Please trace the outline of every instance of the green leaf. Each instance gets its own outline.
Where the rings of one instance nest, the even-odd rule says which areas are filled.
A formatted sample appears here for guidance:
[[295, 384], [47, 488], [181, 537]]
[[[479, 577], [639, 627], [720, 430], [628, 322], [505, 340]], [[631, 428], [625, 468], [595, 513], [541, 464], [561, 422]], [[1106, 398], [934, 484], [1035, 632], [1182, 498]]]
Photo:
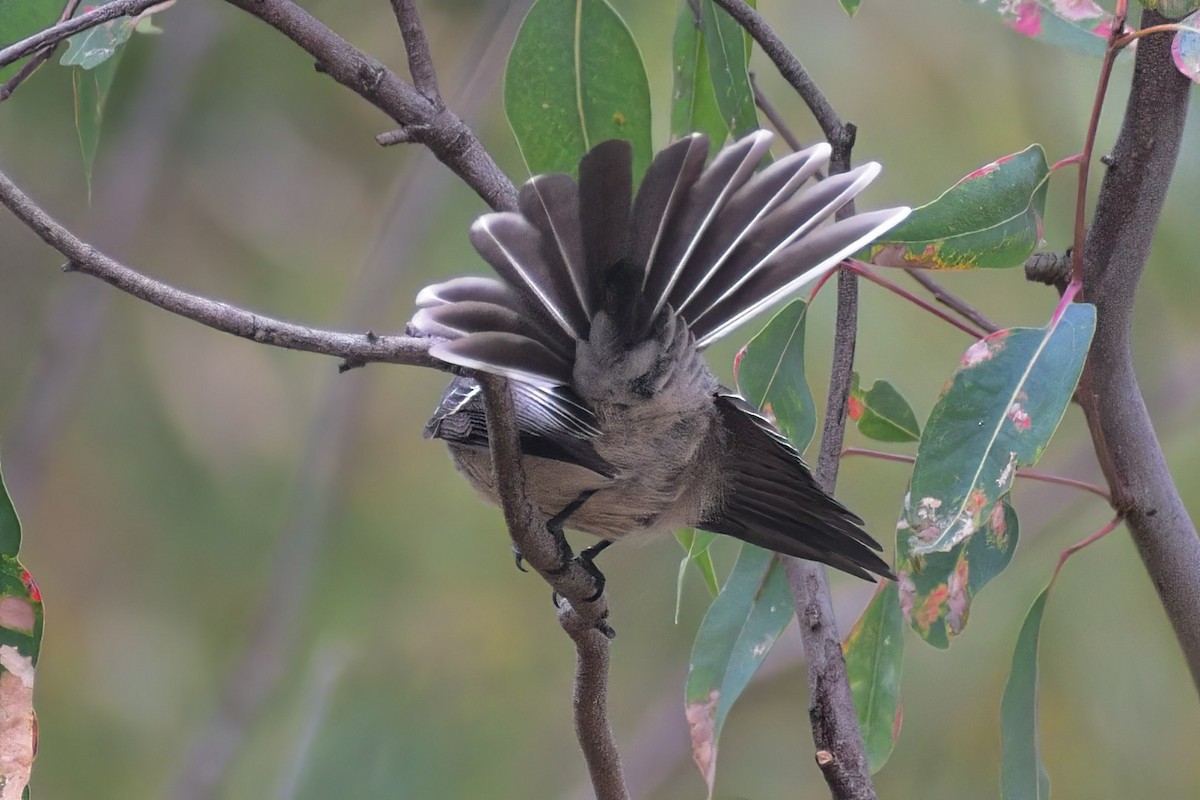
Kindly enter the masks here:
[[36, 750], [37, 740], [36, 717], [33, 708], [33, 687], [44, 622], [42, 599], [36, 583], [16, 558], [21, 537], [19, 520], [0, 474], [0, 708], [4, 709], [5, 723], [0, 729], [0, 750], [7, 755], [0, 767], [0, 787], [23, 787], [28, 794], [29, 772]]
[[505, 74], [504, 97], [506, 115], [530, 173], [562, 172], [575, 174], [580, 157], [601, 141], [615, 138], [627, 140], [633, 145], [634, 181], [638, 180], [652, 159], [650, 92], [641, 55], [626, 24], [605, 0], [538, 0], [525, 17], [509, 57]]
[[838, 0], [842, 8], [849, 17], [854, 17], [858, 11], [862, 0]]
[[670, 133], [672, 139], [679, 139], [693, 132], [702, 132], [709, 136], [711, 151], [715, 153], [723, 144], [728, 136], [728, 129], [716, 103], [702, 31], [688, 1], [682, 0], [673, 39], [673, 84]]
[[719, 734], [729, 711], [794, 615], [793, 600], [782, 563], [774, 553], [747, 544], [742, 546], [741, 553], [727, 582], [705, 616], [694, 644], [685, 694], [686, 714], [691, 733], [693, 756], [708, 786], [710, 798], [714, 784]]
[[[6, 46], [23, 40], [57, 22], [63, 7], [62, 0], [0, 0], [0, 46]], [[21, 68], [22, 60], [0, 69], [0, 82], [6, 81]]]
[[1107, 45], [1107, 38], [1114, 21], [1113, 15], [1095, 3], [1065, 2], [1058, 0], [1043, 0], [1015, 3], [1010, 0], [967, 0], [972, 5], [985, 9], [1000, 17], [1003, 22], [1019, 34], [1087, 55], [1103, 56]]
[[920, 428], [914, 412], [905, 398], [889, 382], [878, 380], [865, 392], [859, 388], [859, 376], [853, 372], [849, 415], [856, 423], [859, 431], [869, 438], [886, 442], [910, 442], [920, 440]]
[[909, 545], [914, 556], [948, 550], [980, 528], [991, 515], [996, 502], [1010, 490], [1016, 469], [1036, 463], [1058, 425], [1078, 381], [1095, 326], [1095, 306], [1073, 302], [1058, 319], [1043, 328], [1020, 328], [995, 332], [968, 348], [956, 373], [932, 411], [920, 443], [904, 515], [915, 533]]
[[1029, 610], [1020, 631], [1013, 657], [1011, 671], [1001, 702], [1002, 755], [1001, 766], [1001, 795], [1004, 800], [1045, 800], [1049, 797], [1050, 783], [1040, 753], [1037, 699], [1038, 667], [1037, 660], [1040, 631], [1050, 587], [1048, 586], [1035, 600]]
[[804, 360], [804, 339], [807, 304], [798, 298], [783, 308], [767, 324], [740, 352], [735, 362], [735, 374], [739, 389], [743, 396], [774, 420], [796, 449], [802, 452], [808, 445], [815, 431], [816, 415], [813, 398], [805, 377]]
[[[76, 66], [86, 70], [94, 69], [117, 54], [132, 35], [137, 25], [137, 19], [133, 17], [119, 17], [74, 35], [67, 40], [68, 48], [59, 61], [63, 66]], [[84, 12], [82, 5], [75, 16]]]
[[1181, 30], [1175, 34], [1172, 44], [1172, 55], [1174, 62], [1179, 70], [1192, 81], [1200, 83], [1200, 10], [1181, 20], [1181, 24], [1188, 26], [1191, 30]]
[[968, 621], [971, 602], [984, 586], [1008, 566], [1016, 549], [1019, 532], [1018, 519], [1008, 494], [999, 499], [980, 530], [948, 551], [913, 557], [910, 552], [907, 522], [902, 514], [898, 527], [896, 563], [900, 584], [901, 606], [910, 625], [927, 643], [945, 650], [954, 637], [961, 633]]
[[77, 66], [72, 69], [76, 129], [79, 141], [89, 202], [91, 198], [94, 160], [98, 149], [107, 98], [124, 50], [105, 60], [92, 70]]
[[1007, 156], [970, 173], [932, 202], [914, 210], [907, 219], [871, 246], [868, 251], [868, 260], [883, 266], [942, 269], [1005, 268], [1022, 266], [1041, 240], [1048, 181], [1050, 173], [1043, 148], [1036, 144], [1018, 153]]
[[715, 534], [693, 528], [684, 528], [675, 532], [677, 539], [685, 551], [685, 555], [680, 564], [677, 579], [677, 589], [675, 615], [675, 622], [678, 623], [682, 599], [683, 586], [687, 568], [690, 563], [695, 565], [711, 594], [714, 598], [719, 594], [720, 586], [709, 549], [710, 545], [715, 538]]
[[882, 580], [874, 596], [851, 629], [844, 644], [847, 674], [867, 754], [870, 771], [874, 773], [884, 766], [890, 755], [900, 731], [902, 716], [900, 691], [903, 651], [903, 622], [897, 585], [890, 580]]
[[700, 0], [701, 18], [704, 44], [707, 52], [709, 71], [718, 107], [731, 134], [736, 139], [758, 128], [757, 111], [747, 69], [749, 50], [744, 32], [740, 25], [722, 9], [715, 6], [711, 0]]

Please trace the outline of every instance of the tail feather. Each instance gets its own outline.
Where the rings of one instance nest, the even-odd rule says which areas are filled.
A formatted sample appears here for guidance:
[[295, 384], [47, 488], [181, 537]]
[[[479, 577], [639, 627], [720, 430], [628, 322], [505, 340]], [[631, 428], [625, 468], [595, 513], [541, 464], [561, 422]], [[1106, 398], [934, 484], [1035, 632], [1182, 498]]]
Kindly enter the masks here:
[[597, 308], [589, 293], [590, 282], [579, 211], [579, 188], [570, 176], [563, 174], [537, 175], [524, 185], [519, 194], [519, 207], [528, 220], [541, 232], [543, 239], [541, 253], [552, 271], [559, 273], [569, 280], [572, 292], [589, 323]]
[[632, 194], [632, 148], [628, 142], [621, 140], [609, 140], [597, 145], [582, 158], [579, 169], [579, 213], [589, 281], [589, 291], [593, 308], [600, 308], [603, 295], [602, 281], [608, 268], [626, 259], [629, 253]]
[[[698, 318], [715, 304], [731, 295], [787, 246], [808, 234], [842, 207], [878, 170], [877, 165], [869, 164], [854, 171], [830, 177], [800, 193], [793, 191], [768, 214], [760, 214], [750, 222], [750, 228], [712, 256], [711, 266], [699, 258], [694, 270], [706, 278], [688, 298], [680, 300], [675, 308], [688, 319]], [[791, 262], [803, 266], [806, 262]]]
[[572, 374], [571, 362], [536, 340], [514, 333], [489, 331], [469, 334], [456, 339], [440, 341], [430, 347], [430, 354], [435, 358], [453, 364], [530, 383], [536, 386], [553, 387], [569, 385]]
[[[698, 347], [703, 348], [727, 334], [770, 306], [827, 272], [843, 259], [856, 252], [904, 218], [909, 212], [907, 207], [860, 214], [813, 232], [777, 252], [736, 290], [696, 317], [689, 320]], [[797, 264], [810, 267], [797, 275]]]
[[642, 287], [644, 292], [650, 275], [643, 265], [655, 264], [661, 249], [667, 241], [667, 225], [680, 208], [686, 203], [694, 184], [702, 172], [709, 148], [708, 138], [702, 134], [693, 134], [674, 143], [657, 155], [645, 174], [635, 200], [633, 217], [634, 235], [631, 250], [631, 262], [643, 266]]
[[656, 252], [654, 261], [646, 266], [645, 295], [652, 303], [652, 315], [658, 313], [666, 304], [675, 286], [688, 268], [691, 256], [704, 233], [739, 187], [749, 180], [759, 162], [769, 149], [772, 135], [765, 131], [756, 131], [723, 149], [694, 183], [684, 202], [663, 221], [663, 241], [667, 244]]
[[448, 339], [457, 339], [469, 334], [492, 331], [516, 334], [539, 342], [565, 360], [570, 360], [574, 354], [553, 331], [547, 331], [536, 326], [529, 315], [515, 309], [496, 304], [471, 300], [457, 302], [419, 309], [412, 320], [414, 326], [426, 334]]
[[483, 215], [470, 228], [470, 238], [477, 251], [502, 277], [532, 301], [530, 311], [548, 314], [569, 342], [585, 335], [590, 322], [575, 292], [569, 274], [543, 258], [543, 237], [535, 226], [518, 213], [506, 212]]

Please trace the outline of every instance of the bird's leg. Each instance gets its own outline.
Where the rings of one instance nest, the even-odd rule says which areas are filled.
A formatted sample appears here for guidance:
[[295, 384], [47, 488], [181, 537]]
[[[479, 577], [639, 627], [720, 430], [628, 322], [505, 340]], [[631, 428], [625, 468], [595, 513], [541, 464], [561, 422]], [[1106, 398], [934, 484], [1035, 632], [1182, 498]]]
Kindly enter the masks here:
[[604, 539], [580, 552], [576, 559], [579, 563], [592, 577], [597, 587], [595, 594], [588, 598], [587, 602], [593, 602], [599, 598], [603, 592], [606, 584], [606, 579], [604, 575], [594, 563], [594, 559], [606, 548], [613, 544], [612, 540]]
[[[546, 526], [554, 538], [560, 552], [560, 566], [552, 574], [560, 573], [568, 568], [571, 552], [563, 531], [563, 527], [570, 517], [594, 494], [596, 490], [587, 490], [580, 493], [575, 499], [547, 521]], [[518, 547], [514, 544], [512, 548], [517, 569], [523, 572], [528, 572], [524, 567], [524, 556]]]

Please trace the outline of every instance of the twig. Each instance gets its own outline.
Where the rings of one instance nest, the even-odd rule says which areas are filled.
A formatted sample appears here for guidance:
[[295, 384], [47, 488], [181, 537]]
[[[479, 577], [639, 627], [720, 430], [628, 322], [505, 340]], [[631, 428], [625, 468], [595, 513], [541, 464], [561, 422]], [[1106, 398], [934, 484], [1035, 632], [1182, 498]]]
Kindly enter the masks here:
[[366, 99], [411, 133], [414, 141], [424, 145], [468, 185], [494, 210], [514, 210], [516, 206], [516, 189], [467, 125], [450, 110], [440, 107], [381, 63], [359, 50], [290, 0], [226, 0], [231, 4], [275, 28], [315, 58], [320, 70]]
[[[19, 86], [52, 57], [60, 42], [56, 42], [38, 51], [30, 60], [23, 65], [13, 77], [0, 86], [0, 102], [7, 100]], [[67, 0], [59, 19], [60, 23], [70, 19], [78, 7], [80, 0]]]
[[[1138, 44], [1132, 85], [1122, 127], [1112, 152], [1118, 168], [1110, 168], [1102, 182], [1084, 253], [1084, 299], [1097, 307], [1096, 329], [1078, 393], [1117, 511], [1121, 511], [1187, 660], [1194, 682], [1200, 686], [1200, 541], [1166, 463], [1136, 379], [1130, 345], [1136, 289], [1147, 261], [1181, 144], [1192, 83], [1175, 68], [1170, 55], [1171, 38], [1152, 35]], [[1141, 16], [1145, 27], [1163, 22], [1165, 18], [1146, 8]]]
[[952, 293], [930, 276], [926, 271], [918, 268], [906, 268], [908, 274], [931, 293], [935, 299], [950, 308], [982, 330], [990, 333], [1000, 330], [1000, 326], [972, 306], [963, 299]]
[[[1111, 496], [1104, 488], [1089, 482], [1057, 475], [1019, 468], [1015, 473], [1015, 477], [1041, 482], [1065, 486], [1096, 494], [1111, 503]], [[864, 456], [882, 460], [911, 464], [915, 463], [916, 458], [910, 455], [893, 453], [858, 447], [848, 447], [842, 450], [841, 456]]]
[[268, 345], [334, 356], [353, 364], [382, 362], [420, 366], [449, 370], [448, 366], [428, 355], [429, 340], [417, 337], [342, 332], [312, 328], [282, 321], [181, 290], [142, 274], [114, 260], [80, 239], [53, 219], [17, 187], [5, 173], [0, 172], [0, 202], [48, 244], [68, 259], [66, 269], [92, 275], [124, 292], [165, 310], [221, 331]]
[[413, 0], [392, 0], [392, 5], [405, 45], [410, 72], [414, 86], [418, 90], [440, 110], [446, 108], [439, 93], [437, 76], [427, 38], [417, 10]]
[[1084, 271], [1085, 215], [1089, 174], [1101, 113], [1112, 71], [1119, 49], [1116, 45], [1125, 26], [1125, 12], [1121, 10], [1114, 17], [1096, 91], [1083, 149], [1079, 157], [1079, 170], [1077, 188], [1071, 266], [1071, 281], [1078, 284], [1083, 280]]
[[844, 265], [843, 269], [859, 275], [907, 300], [917, 306], [959, 329], [976, 339], [984, 338], [985, 333], [966, 324], [913, 294], [897, 284], [883, 277], [869, 268], [866, 264], [849, 259]]
[[156, 5], [162, 4], [163, 0], [113, 0], [86, 13], [60, 22], [25, 39], [0, 49], [0, 67], [6, 66], [43, 48], [54, 45], [81, 31], [86, 30], [120, 17], [137, 15]]

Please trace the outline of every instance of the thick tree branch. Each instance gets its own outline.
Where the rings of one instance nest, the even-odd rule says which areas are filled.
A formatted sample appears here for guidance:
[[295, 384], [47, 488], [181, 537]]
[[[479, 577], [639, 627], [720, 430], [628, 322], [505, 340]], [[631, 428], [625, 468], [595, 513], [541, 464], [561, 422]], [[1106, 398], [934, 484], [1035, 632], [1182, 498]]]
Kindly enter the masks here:
[[477, 193], [493, 210], [512, 210], [516, 208], [516, 189], [466, 124], [452, 112], [431, 100], [382, 64], [359, 50], [290, 0], [226, 0], [277, 29], [316, 59], [318, 68], [377, 107], [409, 133], [410, 140], [424, 145]]
[[[1138, 43], [1133, 82], [1124, 120], [1100, 194], [1085, 249], [1083, 298], [1097, 306], [1097, 327], [1078, 393], [1117, 511], [1123, 515], [1185, 655], [1195, 683], [1200, 687], [1200, 539], [1179, 495], [1154, 430], [1135, 375], [1131, 351], [1132, 315], [1137, 286], [1147, 260], [1180, 146], [1192, 84], [1173, 65], [1170, 53], [1171, 36], [1153, 35]], [[1164, 21], [1156, 12], [1143, 11], [1143, 27]]]
[[58, 43], [79, 32], [121, 17], [138, 15], [155, 6], [162, 4], [164, 0], [114, 0], [82, 15], [62, 21], [25, 39], [0, 49], [0, 67], [6, 66], [22, 58]]
[[607, 683], [611, 629], [607, 626], [608, 606], [604, 593], [592, 601], [595, 590], [594, 578], [573, 556], [563, 540], [557, 539], [548, 529], [546, 519], [533, 502], [528, 492], [513, 404], [507, 381], [496, 376], [478, 375], [483, 391], [496, 487], [515, 550], [554, 588], [560, 624], [576, 644], [577, 660], [574, 704], [576, 730], [598, 800], [626, 800], [628, 796], [621, 763], [606, 713]]
[[0, 202], [69, 261], [64, 269], [89, 274], [131, 295], [167, 311], [230, 334], [273, 346], [340, 357], [351, 365], [380, 362], [414, 365], [449, 370], [448, 366], [431, 358], [428, 353], [429, 339], [405, 336], [383, 336], [370, 333], [352, 333], [319, 329], [286, 322], [184, 291], [149, 277], [118, 262], [81, 240], [53, 219], [17, 187], [6, 174], [0, 171]]

